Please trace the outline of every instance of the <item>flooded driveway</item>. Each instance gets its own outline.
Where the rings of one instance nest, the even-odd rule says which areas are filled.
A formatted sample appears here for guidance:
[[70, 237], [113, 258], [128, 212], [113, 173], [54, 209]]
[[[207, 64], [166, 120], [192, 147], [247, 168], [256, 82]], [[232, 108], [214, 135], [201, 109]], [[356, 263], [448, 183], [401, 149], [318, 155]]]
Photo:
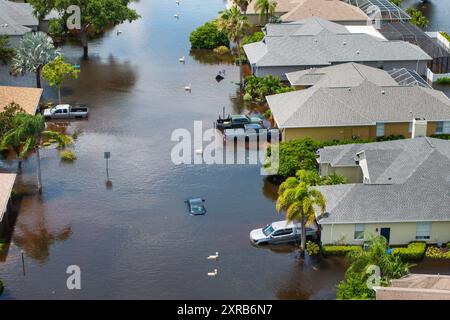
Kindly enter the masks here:
[[[134, 5], [143, 18], [138, 21], [120, 26], [122, 33], [118, 37], [114, 30], [90, 44], [90, 61], [80, 61], [82, 49], [68, 45], [63, 48], [66, 59], [81, 65], [80, 79], [69, 82], [64, 92], [64, 101], [86, 103], [91, 109], [89, 121], [74, 122], [65, 129], [70, 133], [78, 132], [75, 148], [78, 158], [74, 164], [61, 163], [55, 150], [42, 151], [43, 195], [37, 196], [36, 189], [34, 158], [27, 162], [16, 186], [22, 198], [18, 205], [18, 216], [8, 255], [0, 265], [0, 277], [4, 279], [6, 287], [2, 298], [11, 299], [37, 298], [42, 299], [98, 298], [162, 299], [334, 299], [335, 286], [343, 277], [345, 267], [340, 259], [323, 259], [319, 266], [309, 259], [300, 264], [292, 247], [272, 249], [251, 247], [248, 236], [250, 230], [284, 217], [276, 213], [274, 201], [276, 189], [261, 176], [258, 165], [174, 165], [171, 161], [171, 133], [178, 128], [193, 129], [193, 121], [201, 120], [208, 129], [225, 106], [227, 113], [244, 112], [244, 107], [235, 99], [238, 68], [225, 62], [220, 62], [201, 52], [190, 55], [189, 34], [194, 28], [215, 17], [226, 4], [220, 0], [199, 0], [183, 1], [180, 6], [166, 0], [138, 1]], [[196, 218], [187, 214], [184, 201], [189, 196], [205, 197], [208, 214]], [[66, 290], [66, 267], [77, 264], [82, 270], [82, 290]], [[34, 85], [33, 77], [8, 78], [5, 69], [1, 69], [0, 84]], [[103, 155], [105, 151], [112, 152], [108, 170], [113, 187], [105, 185], [106, 173]], [[218, 84], [215, 77], [219, 70], [226, 70], [226, 79]], [[205, 258], [216, 251], [220, 251], [220, 260], [212, 262]], [[45, 87], [45, 99], [55, 99], [55, 91]], [[21, 249], [25, 255], [26, 276], [22, 275]], [[213, 279], [206, 276], [215, 267], [220, 275]], [[180, 64], [177, 59], [186, 55], [186, 65]], [[193, 87], [190, 94], [183, 89], [188, 83]], [[181, 17], [178, 21], [172, 17], [177, 11]]]

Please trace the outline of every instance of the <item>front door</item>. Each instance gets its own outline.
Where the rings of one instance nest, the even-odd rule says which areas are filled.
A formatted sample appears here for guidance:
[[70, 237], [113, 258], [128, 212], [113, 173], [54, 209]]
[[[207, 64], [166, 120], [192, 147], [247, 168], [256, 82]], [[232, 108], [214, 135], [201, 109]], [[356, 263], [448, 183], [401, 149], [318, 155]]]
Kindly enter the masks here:
[[390, 233], [391, 229], [389, 228], [381, 228], [380, 233], [381, 236], [385, 237], [389, 245], [390, 239]]

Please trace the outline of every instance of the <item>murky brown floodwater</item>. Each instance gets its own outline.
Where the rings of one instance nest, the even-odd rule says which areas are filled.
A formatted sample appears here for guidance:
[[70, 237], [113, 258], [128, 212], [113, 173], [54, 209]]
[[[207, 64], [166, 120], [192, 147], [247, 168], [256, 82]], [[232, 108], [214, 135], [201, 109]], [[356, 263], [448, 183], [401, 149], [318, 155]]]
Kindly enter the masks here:
[[[64, 101], [86, 103], [92, 108], [89, 120], [72, 123], [67, 129], [68, 133], [79, 132], [75, 147], [78, 157], [74, 164], [61, 164], [55, 150], [41, 151], [44, 188], [42, 197], [35, 193], [35, 164], [33, 158], [25, 164], [16, 188], [21, 197], [18, 207], [19, 213], [8, 254], [0, 264], [0, 275], [6, 286], [2, 299], [46, 298], [63, 299], [69, 298], [186, 299], [192, 298], [215, 299], [334, 299], [335, 285], [342, 279], [345, 267], [341, 259], [325, 259], [318, 264], [308, 259], [301, 265], [291, 247], [272, 248], [256, 248], [250, 245], [247, 235], [251, 229], [282, 218], [275, 210], [274, 200], [276, 188], [259, 175], [259, 166], [244, 165], [224, 166], [190, 165], [176, 166], [170, 161], [171, 134], [174, 129], [186, 128], [192, 131], [194, 120], [202, 120], [208, 128], [225, 105], [227, 113], [245, 112], [247, 107], [236, 97], [237, 68], [224, 59], [218, 59], [201, 52], [189, 53], [188, 37], [191, 30], [216, 16], [225, 7], [222, 0], [194, 0], [182, 2], [180, 6], [164, 0], [139, 1], [134, 5], [142, 16], [142, 20], [119, 27], [123, 32], [119, 37], [114, 30], [92, 43], [90, 48], [91, 58], [88, 62], [80, 61], [81, 49], [68, 45], [63, 48], [66, 58], [81, 65], [81, 79], [69, 82], [64, 92]], [[202, 217], [190, 217], [182, 200], [189, 196], [203, 196], [209, 213]], [[66, 267], [73, 264], [80, 265], [82, 272], [82, 291], [66, 290]], [[34, 85], [33, 77], [10, 78], [2, 67], [0, 77], [0, 84]], [[104, 151], [111, 151], [110, 172], [112, 188], [106, 186]], [[220, 252], [221, 259], [213, 264], [205, 257], [216, 251]], [[218, 84], [214, 78], [218, 71], [226, 69], [226, 79]], [[25, 252], [26, 276], [22, 275], [20, 250]], [[220, 275], [215, 279], [207, 278], [206, 273], [217, 267]], [[54, 90], [45, 87], [45, 99], [55, 99]], [[192, 83], [192, 94], [185, 93], [183, 86]], [[177, 63], [180, 56], [186, 56], [186, 65]], [[182, 16], [178, 21], [172, 17], [177, 11]], [[420, 270], [435, 270], [431, 266]]]

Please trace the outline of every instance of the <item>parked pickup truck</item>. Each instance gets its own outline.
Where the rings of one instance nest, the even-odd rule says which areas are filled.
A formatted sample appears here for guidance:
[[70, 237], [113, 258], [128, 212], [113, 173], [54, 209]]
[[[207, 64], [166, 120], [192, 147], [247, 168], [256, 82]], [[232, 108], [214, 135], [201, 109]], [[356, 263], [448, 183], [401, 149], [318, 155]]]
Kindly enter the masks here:
[[259, 117], [243, 115], [232, 115], [227, 118], [219, 118], [216, 122], [216, 128], [220, 130], [231, 129], [244, 128], [245, 125], [250, 124], [262, 124], [263, 120]]
[[264, 136], [266, 136], [265, 141], [271, 141], [271, 138], [273, 129], [268, 129], [259, 124], [246, 124], [243, 128], [229, 129], [225, 129], [223, 133], [223, 139], [226, 141], [244, 141], [248, 141], [251, 139], [256, 141], [257, 140], [263, 139]]
[[57, 119], [83, 119], [88, 117], [89, 111], [87, 107], [81, 106], [71, 106], [67, 104], [63, 105], [58, 105], [54, 107], [50, 108], [44, 110], [44, 117], [46, 120]]

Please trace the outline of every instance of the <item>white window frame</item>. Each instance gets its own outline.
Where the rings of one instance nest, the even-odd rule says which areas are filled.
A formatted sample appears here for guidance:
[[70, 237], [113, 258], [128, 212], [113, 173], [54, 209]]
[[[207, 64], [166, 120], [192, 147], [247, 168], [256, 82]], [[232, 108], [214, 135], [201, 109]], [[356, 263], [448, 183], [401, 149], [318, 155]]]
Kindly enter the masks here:
[[[436, 123], [436, 134], [450, 134], [450, 121], [439, 121], [437, 122]], [[442, 124], [442, 129], [439, 130], [438, 128], [438, 124]]]
[[376, 126], [376, 135], [377, 137], [381, 137], [385, 135], [385, 123], [380, 122], [378, 123], [377, 121]]
[[431, 222], [417, 222], [416, 225], [416, 240], [427, 240], [431, 239]]
[[365, 224], [355, 224], [354, 235], [354, 240], [364, 240], [365, 226]]

